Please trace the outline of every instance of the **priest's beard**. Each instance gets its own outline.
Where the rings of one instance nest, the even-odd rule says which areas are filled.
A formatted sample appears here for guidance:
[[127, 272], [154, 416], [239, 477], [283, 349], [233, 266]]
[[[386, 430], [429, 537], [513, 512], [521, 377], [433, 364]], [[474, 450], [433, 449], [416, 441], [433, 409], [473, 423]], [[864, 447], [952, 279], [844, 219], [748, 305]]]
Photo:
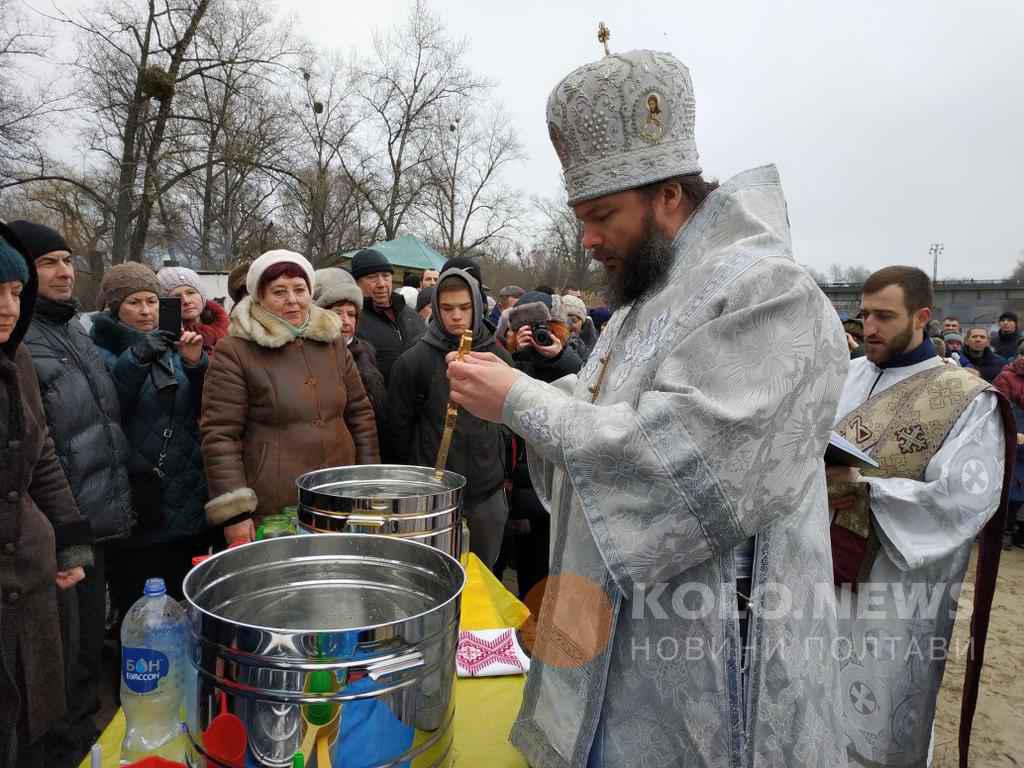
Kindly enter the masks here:
[[607, 305], [613, 310], [646, 297], [664, 285], [674, 260], [674, 252], [672, 240], [664, 235], [655, 225], [652, 211], [648, 210], [644, 219], [644, 232], [640, 242], [626, 251], [618, 252], [602, 249], [604, 253], [617, 258], [621, 269], [608, 274], [609, 283], [606, 292]]
[[914, 331], [912, 318], [904, 329], [885, 345], [874, 343], [878, 341], [877, 337], [867, 337], [865, 347], [865, 356], [873, 363], [877, 365], [883, 364], [906, 351], [913, 339]]

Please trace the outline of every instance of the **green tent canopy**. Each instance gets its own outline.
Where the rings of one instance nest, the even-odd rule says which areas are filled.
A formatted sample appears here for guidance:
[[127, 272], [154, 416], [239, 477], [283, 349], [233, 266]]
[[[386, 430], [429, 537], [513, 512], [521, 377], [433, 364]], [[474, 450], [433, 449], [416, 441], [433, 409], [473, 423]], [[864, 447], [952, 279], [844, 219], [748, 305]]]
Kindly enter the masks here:
[[[403, 235], [394, 240], [382, 242], [369, 246], [383, 254], [393, 266], [403, 271], [440, 270], [446, 262], [446, 258], [416, 237], [411, 235]], [[352, 259], [357, 251], [352, 251], [343, 254], [341, 258], [341, 266], [350, 267]]]

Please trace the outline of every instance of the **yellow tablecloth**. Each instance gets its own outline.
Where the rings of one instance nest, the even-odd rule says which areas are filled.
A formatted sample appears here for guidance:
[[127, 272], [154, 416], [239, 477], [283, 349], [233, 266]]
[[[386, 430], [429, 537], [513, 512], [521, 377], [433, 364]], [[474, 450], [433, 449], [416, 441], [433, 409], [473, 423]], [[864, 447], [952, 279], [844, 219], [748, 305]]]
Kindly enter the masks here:
[[[490, 678], [458, 679], [455, 686], [455, 761], [458, 766], [487, 766], [491, 768], [529, 768], [516, 749], [508, 743], [508, 733], [519, 709], [525, 679], [522, 675]], [[529, 615], [529, 610], [498, 581], [493, 575], [473, 554], [462, 560], [467, 573], [467, 583], [462, 597], [460, 629], [475, 630], [505, 627], [519, 627]], [[103, 755], [103, 768], [117, 768], [125, 726], [124, 712], [119, 710], [98, 739]], [[89, 768], [88, 757], [79, 768]]]

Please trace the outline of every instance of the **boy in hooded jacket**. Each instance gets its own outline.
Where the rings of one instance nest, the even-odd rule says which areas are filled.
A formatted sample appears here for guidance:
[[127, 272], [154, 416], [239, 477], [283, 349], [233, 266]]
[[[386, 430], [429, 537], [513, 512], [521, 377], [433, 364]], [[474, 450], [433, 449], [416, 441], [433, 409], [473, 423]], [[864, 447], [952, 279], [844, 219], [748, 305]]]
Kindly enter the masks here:
[[[386, 410], [388, 415], [384, 444], [384, 458], [390, 463], [434, 467], [440, 446], [449, 396], [446, 355], [457, 349], [464, 330], [473, 330], [473, 352], [491, 352], [512, 365], [508, 354], [497, 342], [484, 320], [485, 310], [479, 284], [467, 271], [451, 268], [442, 273], [432, 300], [433, 313], [426, 334], [396, 361], [391, 371]], [[464, 410], [459, 411], [446, 468], [467, 478], [463, 508], [470, 530], [470, 548], [489, 568], [493, 566], [500, 552], [508, 511], [504, 488], [506, 477], [505, 459], [507, 434], [500, 425], [481, 420]]]

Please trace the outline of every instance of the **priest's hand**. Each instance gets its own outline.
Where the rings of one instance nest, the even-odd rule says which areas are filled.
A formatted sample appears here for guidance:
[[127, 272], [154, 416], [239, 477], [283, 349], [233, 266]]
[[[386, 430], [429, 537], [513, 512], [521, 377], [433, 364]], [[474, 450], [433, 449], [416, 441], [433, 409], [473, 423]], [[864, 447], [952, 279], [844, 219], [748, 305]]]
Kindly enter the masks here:
[[512, 386], [522, 373], [491, 353], [469, 353], [461, 363], [457, 359], [457, 353], [452, 352], [447, 357], [451, 398], [454, 402], [479, 418], [497, 423], [501, 422], [505, 400]]

